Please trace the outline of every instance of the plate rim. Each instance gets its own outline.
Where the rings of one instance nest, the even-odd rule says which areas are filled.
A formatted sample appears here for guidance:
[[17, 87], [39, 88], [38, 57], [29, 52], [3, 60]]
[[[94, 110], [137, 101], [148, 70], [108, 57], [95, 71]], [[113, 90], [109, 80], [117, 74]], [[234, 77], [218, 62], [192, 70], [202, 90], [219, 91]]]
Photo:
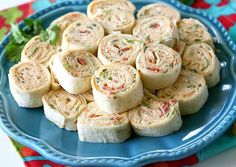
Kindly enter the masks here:
[[[233, 123], [236, 118], [236, 102], [232, 100], [231, 105], [228, 109], [228, 112], [224, 118], [219, 120], [216, 127], [214, 127], [212, 131], [204, 135], [204, 138], [196, 141], [189, 146], [183, 149], [170, 152], [160, 152], [157, 150], [136, 155], [130, 158], [116, 157], [96, 157], [86, 158], [77, 156], [73, 156], [59, 152], [44, 141], [28, 135], [16, 127], [9, 118], [8, 114], [4, 111], [8, 106], [5, 105], [6, 99], [2, 93], [3, 85], [3, 73], [4, 71], [2, 62], [0, 62], [0, 127], [11, 137], [17, 141], [27, 146], [32, 148], [48, 159], [61, 164], [72, 165], [78, 165], [82, 166], [89, 165], [95, 165], [102, 166], [113, 165], [115, 164], [121, 166], [146, 165], [144, 164], [160, 161], [166, 160], [167, 157], [169, 161], [170, 160], [174, 160], [182, 158], [187, 156], [191, 153], [194, 153], [211, 143], [215, 140], [227, 130], [229, 126]], [[225, 40], [227, 49], [231, 50], [234, 54], [236, 51], [236, 44], [232, 40], [228, 33], [224, 27], [217, 19], [198, 9], [192, 8], [183, 4], [178, 1], [172, 0], [160, 0], [158, 1], [170, 4], [181, 11], [197, 15], [203, 17], [209, 21], [219, 30], [220, 34]], [[87, 5], [91, 0], [78, 0], [76, 1], [69, 1], [58, 3], [47, 8], [41, 10], [28, 17], [33, 18], [37, 18], [45, 14], [50, 11], [61, 8], [65, 6], [78, 5]], [[9, 32], [2, 41], [0, 45], [0, 53], [2, 53], [6, 44], [8, 43], [9, 37]], [[142, 2], [145, 0], [132, 0], [132, 2]], [[149, 2], [159, 2], [154, 0], [149, 0]], [[235, 76], [235, 70], [232, 71], [234, 76]], [[22, 21], [19, 26], [23, 26]], [[232, 55], [233, 58], [236, 58], [236, 56]]]

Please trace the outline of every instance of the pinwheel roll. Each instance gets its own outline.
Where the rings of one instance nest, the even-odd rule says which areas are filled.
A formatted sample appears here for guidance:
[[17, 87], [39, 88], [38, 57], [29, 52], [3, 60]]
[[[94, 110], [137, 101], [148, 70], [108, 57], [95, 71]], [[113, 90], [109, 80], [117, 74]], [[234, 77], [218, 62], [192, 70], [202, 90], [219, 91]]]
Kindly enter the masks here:
[[80, 94], [87, 100], [85, 101], [90, 102], [94, 101], [92, 90], [90, 90], [88, 91]]
[[156, 16], [152, 17], [145, 18], [138, 20], [133, 30], [133, 35], [138, 37], [141, 39], [147, 44], [155, 42], [156, 43], [161, 43], [173, 48], [177, 45], [178, 41], [178, 31], [175, 23], [171, 21], [167, 18], [163, 16]]
[[35, 63], [40, 64], [47, 66], [48, 66], [50, 59], [57, 51], [57, 47], [48, 43], [45, 41], [41, 41], [39, 36], [35, 36], [27, 43], [22, 51], [21, 56], [21, 60], [22, 62], [26, 62], [26, 61]]
[[[60, 28], [60, 39], [61, 38], [63, 33], [68, 26], [77, 21], [86, 20], [89, 18], [83, 13], [77, 12], [71, 12], [69, 13], [68, 13], [54, 20], [51, 24], [52, 25], [58, 25]], [[59, 43], [61, 43], [61, 39], [59, 41]]]
[[89, 103], [86, 109], [79, 114], [77, 122], [77, 126], [79, 137], [81, 141], [97, 143], [115, 143], [122, 142], [129, 138], [131, 134], [131, 129], [128, 117], [127, 112], [120, 114], [107, 114], [102, 111], [97, 105], [95, 102], [90, 102], [92, 103]]
[[174, 83], [177, 79], [181, 70], [181, 58], [179, 54], [175, 51], [167, 46], [160, 44], [153, 43], [145, 46], [142, 52], [142, 54], [138, 55], [137, 59], [136, 60], [136, 67], [140, 74], [144, 87], [153, 90], [157, 90], [163, 88], [168, 87]]
[[136, 106], [141, 103], [143, 96], [143, 88], [141, 80], [138, 72], [131, 65], [121, 64], [112, 64], [103, 66], [93, 75], [91, 83], [92, 85], [94, 100], [103, 111], [107, 113], [120, 113], [128, 110]]
[[90, 53], [86, 51], [80, 50], [69, 50], [71, 51], [66, 51], [59, 54], [59, 56], [56, 56], [53, 61], [54, 65], [53, 71], [55, 74], [61, 86], [68, 92], [72, 94], [76, 94], [85, 92], [91, 89], [91, 78], [95, 71], [102, 65], [100, 61], [94, 56]]
[[182, 125], [182, 120], [180, 115], [179, 106], [178, 102], [177, 101], [173, 99], [169, 100], [160, 99], [153, 95], [149, 95], [145, 94], [145, 95], [141, 104], [141, 105], [129, 111], [129, 118], [132, 128], [136, 134], [143, 136], [159, 137], [162, 136], [168, 135], [178, 130], [179, 130]]
[[108, 0], [110, 1], [104, 0], [95, 0], [97, 1], [93, 1], [88, 5], [87, 12], [88, 17], [92, 18], [101, 13], [110, 13], [117, 9], [128, 12], [133, 13], [135, 12], [135, 7], [133, 3], [129, 1], [125, 0]]
[[33, 108], [41, 107], [42, 105], [42, 96], [47, 93], [50, 89], [51, 78], [48, 70], [45, 66], [37, 64], [30, 62], [21, 62], [11, 67], [11, 68], [8, 75], [9, 81], [10, 90], [13, 97], [17, 103], [20, 107]]
[[164, 3], [156, 3], [148, 5], [147, 5], [141, 8], [138, 13], [137, 16], [138, 20], [139, 19], [147, 17], [158, 16], [163, 16], [168, 18], [169, 20], [175, 22], [173, 23], [178, 23], [176, 22], [180, 21], [181, 17], [180, 13], [174, 8], [171, 6]]
[[104, 27], [106, 35], [107, 34], [109, 34], [115, 31], [119, 31], [126, 34], [132, 32], [133, 24], [134, 26], [135, 19], [133, 15], [135, 9], [134, 5], [130, 2], [126, 0], [108, 0], [110, 1], [104, 0], [95, 0], [97, 1], [92, 1], [89, 5], [87, 9], [87, 13], [89, 18], [98, 22]]
[[61, 89], [59, 90], [53, 90], [51, 91], [47, 94], [43, 96], [42, 101], [43, 99], [44, 113], [46, 118], [55, 124], [60, 128], [65, 128], [66, 130], [73, 131], [77, 130], [76, 121], [77, 123], [77, 118], [79, 114], [82, 110], [86, 108], [87, 104], [85, 99], [82, 96], [78, 95], [73, 95]]
[[94, 21], [86, 20], [80, 20], [82, 21], [78, 21], [72, 24], [64, 31], [62, 39], [62, 50], [66, 50], [81, 49], [86, 50], [94, 54], [95, 56], [97, 53], [97, 49], [99, 44], [101, 40], [104, 36], [104, 30], [102, 26], [98, 23]]
[[122, 63], [129, 64], [133, 66], [135, 65], [135, 61], [137, 56], [141, 51], [142, 45], [143, 47], [143, 42], [141, 41], [137, 38], [131, 35], [125, 34], [112, 34], [107, 36], [101, 41], [101, 42], [99, 46], [98, 53], [98, 57], [101, 61], [103, 64], [118, 63]]
[[187, 70], [182, 70], [178, 79], [173, 85], [167, 88], [159, 90], [156, 95], [160, 98], [164, 98], [171, 99], [173, 98], [180, 102], [179, 103], [180, 111], [181, 115], [185, 115], [192, 114], [200, 110], [207, 100], [208, 96], [208, 89], [205, 81], [203, 75]]
[[207, 29], [200, 21], [190, 18], [188, 19], [183, 19], [178, 23], [179, 37], [180, 40], [186, 43], [186, 45], [190, 45], [194, 43], [203, 43], [203, 42], [208, 44], [209, 45], [214, 49], [214, 44], [211, 36], [207, 30]]
[[208, 87], [212, 87], [216, 85], [220, 80], [220, 64], [218, 59], [215, 54], [213, 50], [208, 44], [204, 43], [196, 43], [198, 44], [194, 44], [188, 47], [187, 48], [184, 53], [182, 59], [184, 68], [198, 73], [203, 75], [206, 81], [206, 83]]

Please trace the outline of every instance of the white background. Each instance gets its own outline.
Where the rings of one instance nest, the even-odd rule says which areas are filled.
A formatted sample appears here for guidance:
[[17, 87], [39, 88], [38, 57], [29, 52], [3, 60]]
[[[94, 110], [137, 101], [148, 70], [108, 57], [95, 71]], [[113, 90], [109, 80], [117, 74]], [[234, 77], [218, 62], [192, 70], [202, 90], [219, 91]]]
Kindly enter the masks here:
[[[0, 166], [5, 167], [24, 167], [24, 165], [20, 157], [13, 146], [9, 139], [4, 132], [0, 129]], [[230, 167], [236, 167], [236, 148], [230, 150], [220, 154], [202, 163], [192, 166], [195, 167], [225, 167], [223, 166]], [[29, 0], [0, 0], [0, 10], [1, 10], [18, 5], [27, 2], [31, 1]]]

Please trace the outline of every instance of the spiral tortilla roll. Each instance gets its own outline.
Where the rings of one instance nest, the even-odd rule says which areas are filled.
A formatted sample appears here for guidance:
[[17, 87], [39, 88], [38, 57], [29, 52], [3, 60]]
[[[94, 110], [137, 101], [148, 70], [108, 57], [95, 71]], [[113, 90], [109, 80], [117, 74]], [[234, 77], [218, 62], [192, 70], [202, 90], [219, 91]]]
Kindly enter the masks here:
[[72, 94], [76, 94], [85, 92], [91, 89], [91, 78], [95, 71], [102, 65], [98, 59], [90, 53], [86, 51], [80, 50], [73, 50], [69, 51], [66, 51], [59, 54], [59, 56], [56, 56], [53, 61], [54, 65], [53, 71], [55, 74], [61, 86], [68, 92]]
[[171, 21], [167, 18], [162, 16], [153, 16], [155, 17], [142, 18], [144, 19], [137, 20], [136, 24], [133, 30], [133, 35], [136, 36], [141, 39], [147, 44], [155, 42], [156, 43], [161, 43], [173, 48], [177, 45], [178, 41], [178, 31], [175, 23]]
[[31, 62], [41, 64], [47, 66], [48, 66], [50, 59], [57, 51], [57, 47], [48, 43], [45, 41], [41, 41], [41, 40], [39, 36], [35, 36], [27, 43], [22, 51], [21, 56], [21, 61], [24, 62]]
[[157, 16], [163, 16], [168, 18], [169, 20], [174, 22], [175, 23], [179, 22], [181, 20], [181, 16], [179, 12], [173, 7], [164, 3], [155, 3], [153, 4], [147, 5], [143, 7], [138, 11], [137, 18], [140, 19], [148, 17]]
[[135, 61], [137, 56], [141, 51], [141, 49], [143, 45], [142, 41], [141, 41], [137, 38], [131, 35], [125, 34], [112, 34], [107, 36], [101, 41], [101, 42], [99, 46], [98, 53], [98, 57], [101, 61], [105, 65], [113, 63], [122, 63], [129, 64], [133, 66], [135, 65]]
[[88, 104], [87, 108], [83, 111], [81, 113], [78, 117], [77, 124], [78, 132], [80, 141], [90, 142], [97, 143], [115, 143], [122, 142], [129, 138], [131, 134], [131, 129], [128, 117], [127, 112], [120, 114], [107, 114], [102, 111], [97, 105], [95, 102], [92, 102]]
[[33, 108], [41, 107], [42, 105], [42, 96], [47, 93], [50, 89], [51, 78], [48, 70], [45, 66], [37, 64], [30, 62], [21, 62], [17, 64], [10, 68], [8, 76], [10, 89], [12, 95], [15, 100], [20, 107]]
[[133, 14], [135, 10], [135, 6], [129, 1], [123, 0], [108, 0], [110, 1], [102, 0], [95, 0], [97, 1], [93, 1], [88, 5], [87, 12], [89, 18], [98, 22], [104, 27], [106, 35], [107, 34], [109, 34], [115, 31], [119, 31], [122, 33], [128, 34], [132, 32], [132, 30], [135, 20]]
[[136, 60], [136, 67], [140, 74], [144, 87], [152, 90], [156, 90], [167, 87], [171, 86], [177, 79], [180, 73], [181, 69], [181, 58], [179, 54], [177, 52], [170, 48], [164, 45], [160, 44], [152, 43], [152, 44], [145, 46], [143, 50]]
[[104, 36], [104, 30], [102, 26], [98, 23], [94, 21], [88, 20], [80, 20], [82, 21], [78, 21], [72, 24], [64, 31], [62, 39], [62, 50], [66, 50], [81, 49], [86, 50], [94, 54], [95, 56], [97, 53], [97, 49], [100, 42]]
[[194, 44], [186, 48], [182, 58], [183, 62], [183, 66], [184, 68], [198, 73], [203, 75], [206, 81], [206, 83], [208, 87], [212, 87], [216, 85], [220, 80], [220, 64], [218, 59], [215, 54], [213, 50], [208, 44], [202, 43], [196, 43], [198, 44]]
[[205, 81], [203, 75], [198, 74], [194, 72], [187, 70], [182, 70], [178, 79], [173, 85], [167, 88], [159, 90], [156, 95], [160, 98], [164, 98], [171, 99], [173, 98], [180, 102], [179, 103], [180, 111], [181, 115], [187, 115], [195, 113], [200, 110], [207, 100], [208, 96], [208, 89]]
[[80, 94], [87, 100], [85, 101], [90, 102], [94, 101], [92, 90], [90, 90], [88, 91]]
[[153, 95], [152, 96], [145, 94], [144, 98], [140, 106], [138, 106], [128, 112], [129, 114], [129, 118], [132, 128], [136, 134], [143, 136], [159, 137], [162, 136], [168, 135], [178, 130], [179, 130], [182, 125], [182, 120], [180, 115], [179, 106], [178, 102], [177, 101], [173, 99], [169, 100], [160, 99]]
[[112, 64], [101, 67], [93, 76], [91, 81], [93, 92], [94, 100], [103, 111], [109, 113], [120, 113], [128, 110], [136, 106], [141, 103], [143, 96], [143, 88], [141, 80], [138, 72], [131, 65], [121, 64]]
[[66, 28], [73, 23], [77, 21], [86, 20], [89, 18], [83, 13], [77, 12], [71, 12], [69, 13], [68, 13], [54, 20], [51, 24], [52, 25], [58, 25], [60, 28], [60, 33], [59, 38], [60, 36], [59, 43], [60, 45], [62, 41], [62, 35]]
[[43, 96], [42, 101], [43, 99], [44, 113], [46, 118], [55, 124], [60, 128], [65, 128], [66, 130], [73, 131], [77, 130], [76, 121], [77, 123], [77, 118], [79, 114], [82, 110], [86, 108], [87, 104], [85, 99], [82, 96], [78, 95], [73, 95], [61, 89], [59, 90], [53, 90], [51, 91], [47, 94]]
[[180, 40], [186, 43], [186, 45], [190, 45], [194, 43], [206, 43], [212, 47], [214, 50], [214, 44], [211, 36], [207, 30], [207, 29], [200, 21], [190, 18], [188, 19], [183, 19], [178, 23], [179, 37]]

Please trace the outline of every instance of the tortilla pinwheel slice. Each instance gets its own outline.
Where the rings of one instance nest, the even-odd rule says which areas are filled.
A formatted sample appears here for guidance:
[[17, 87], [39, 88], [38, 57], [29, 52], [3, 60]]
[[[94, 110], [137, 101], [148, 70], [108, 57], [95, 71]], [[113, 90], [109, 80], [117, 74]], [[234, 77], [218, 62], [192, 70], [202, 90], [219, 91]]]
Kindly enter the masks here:
[[135, 19], [133, 14], [135, 10], [135, 6], [129, 1], [125, 0], [108, 0], [110, 1], [104, 0], [95, 0], [97, 1], [93, 1], [88, 5], [87, 12], [89, 18], [98, 22], [104, 27], [106, 35], [107, 34], [111, 34], [112, 32], [119, 31], [122, 33], [128, 34], [132, 32], [132, 29], [135, 22]]
[[170, 99], [174, 98], [175, 99], [180, 102], [179, 103], [180, 111], [181, 115], [187, 115], [195, 113], [201, 109], [206, 102], [208, 97], [208, 89], [205, 81], [203, 75], [187, 70], [182, 70], [178, 79], [173, 85], [167, 88], [162, 89], [157, 92], [157, 97], [161, 98]]
[[208, 44], [204, 43], [196, 43], [198, 44], [193, 44], [186, 48], [182, 58], [184, 68], [195, 72], [203, 75], [206, 81], [206, 83], [208, 87], [212, 87], [216, 85], [220, 80], [220, 64], [218, 59], [215, 54], [213, 50]]
[[42, 96], [47, 93], [50, 89], [51, 78], [48, 70], [45, 66], [37, 64], [30, 62], [21, 62], [17, 64], [10, 68], [8, 76], [9, 80], [9, 84], [11, 93], [16, 102], [20, 107], [33, 108], [41, 107], [42, 105]]
[[81, 92], [81, 96], [82, 96], [87, 100], [85, 101], [90, 102], [94, 101], [92, 90], [89, 90], [89, 91], [82, 93]]
[[143, 42], [137, 38], [131, 35], [127, 34], [111, 34], [102, 39], [102, 40], [99, 46], [98, 53], [98, 57], [101, 61], [105, 65], [113, 63], [122, 63], [129, 64], [133, 66], [135, 65], [135, 61], [137, 56], [141, 51], [143, 44]]
[[60, 36], [59, 34], [60, 39], [59, 40], [59, 44], [61, 44], [62, 40], [62, 35], [66, 28], [72, 24], [73, 23], [77, 21], [87, 20], [88, 18], [86, 14], [78, 12], [70, 12], [54, 20], [51, 24], [51, 25], [55, 25], [59, 26], [60, 30]]
[[109, 114], [105, 113], [99, 108], [95, 102], [90, 102], [92, 103], [89, 103], [86, 109], [81, 112], [78, 117], [77, 124], [78, 133], [80, 141], [98, 143], [117, 143], [122, 142], [129, 138], [131, 135], [131, 129], [128, 117], [127, 112], [126, 112], [119, 114]]
[[70, 50], [68, 51], [62, 52], [57, 56], [54, 58], [53, 63], [53, 69], [52, 69], [60, 84], [66, 91], [72, 94], [76, 94], [85, 92], [91, 89], [91, 78], [95, 71], [102, 65], [100, 61], [93, 55], [89, 52], [81, 50]]
[[212, 38], [206, 27], [199, 21], [195, 19], [190, 18], [188, 19], [183, 19], [178, 23], [179, 37], [180, 40], [186, 43], [187, 47], [188, 46], [195, 43], [206, 43], [212, 47], [214, 50], [214, 43]]
[[27, 43], [22, 51], [21, 56], [21, 61], [24, 62], [31, 62], [44, 65], [47, 67], [52, 56], [53, 55], [57, 52], [57, 47], [45, 41], [41, 41], [40, 37], [39, 36], [35, 36]]
[[95, 101], [102, 110], [107, 113], [120, 113], [128, 110], [136, 106], [141, 103], [143, 96], [143, 86], [141, 81], [140, 76], [136, 69], [130, 65], [122, 64], [116, 64], [104, 65], [94, 74], [91, 81], [94, 99]]
[[177, 10], [173, 7], [164, 3], [156, 3], [148, 5], [147, 5], [143, 7], [138, 11], [137, 18], [140, 19], [148, 17], [157, 16], [163, 16], [168, 18], [169, 20], [174, 22], [175, 23], [179, 22], [181, 20], [181, 16], [178, 10]]
[[156, 90], [171, 86], [177, 79], [180, 73], [181, 69], [181, 63], [182, 63], [180, 55], [175, 51], [167, 46], [160, 44], [153, 43], [145, 46], [142, 52], [138, 56], [136, 60], [136, 67], [140, 74], [144, 87], [149, 89], [152, 90]]
[[175, 132], [181, 128], [182, 124], [182, 120], [180, 114], [179, 107], [179, 103], [175, 100], [173, 99], [169, 100], [157, 98], [156, 96], [149, 93], [149, 95], [145, 93], [142, 103], [138, 106], [129, 111], [129, 118], [133, 131], [137, 134], [142, 136], [159, 137], [168, 135]]
[[59, 90], [53, 90], [51, 91], [47, 94], [43, 96], [42, 101], [43, 99], [44, 113], [46, 118], [55, 124], [60, 128], [65, 128], [66, 130], [73, 131], [77, 130], [77, 124], [76, 126], [78, 116], [81, 111], [86, 108], [87, 104], [85, 99], [80, 95], [73, 95], [61, 89]]
[[139, 38], [145, 42], [145, 44], [156, 43], [161, 43], [173, 48], [177, 45], [178, 41], [178, 31], [175, 23], [171, 21], [167, 18], [163, 16], [152, 16], [154, 17], [149, 17], [138, 20], [137, 21], [135, 26], [134, 27], [133, 31], [133, 35]]
[[98, 23], [96, 21], [92, 21], [88, 19], [86, 20], [84, 20], [78, 21], [72, 24], [64, 31], [62, 39], [62, 50], [70, 50], [77, 49], [86, 50], [90, 52], [95, 55], [97, 54], [98, 45], [104, 36], [104, 30], [102, 26]]

